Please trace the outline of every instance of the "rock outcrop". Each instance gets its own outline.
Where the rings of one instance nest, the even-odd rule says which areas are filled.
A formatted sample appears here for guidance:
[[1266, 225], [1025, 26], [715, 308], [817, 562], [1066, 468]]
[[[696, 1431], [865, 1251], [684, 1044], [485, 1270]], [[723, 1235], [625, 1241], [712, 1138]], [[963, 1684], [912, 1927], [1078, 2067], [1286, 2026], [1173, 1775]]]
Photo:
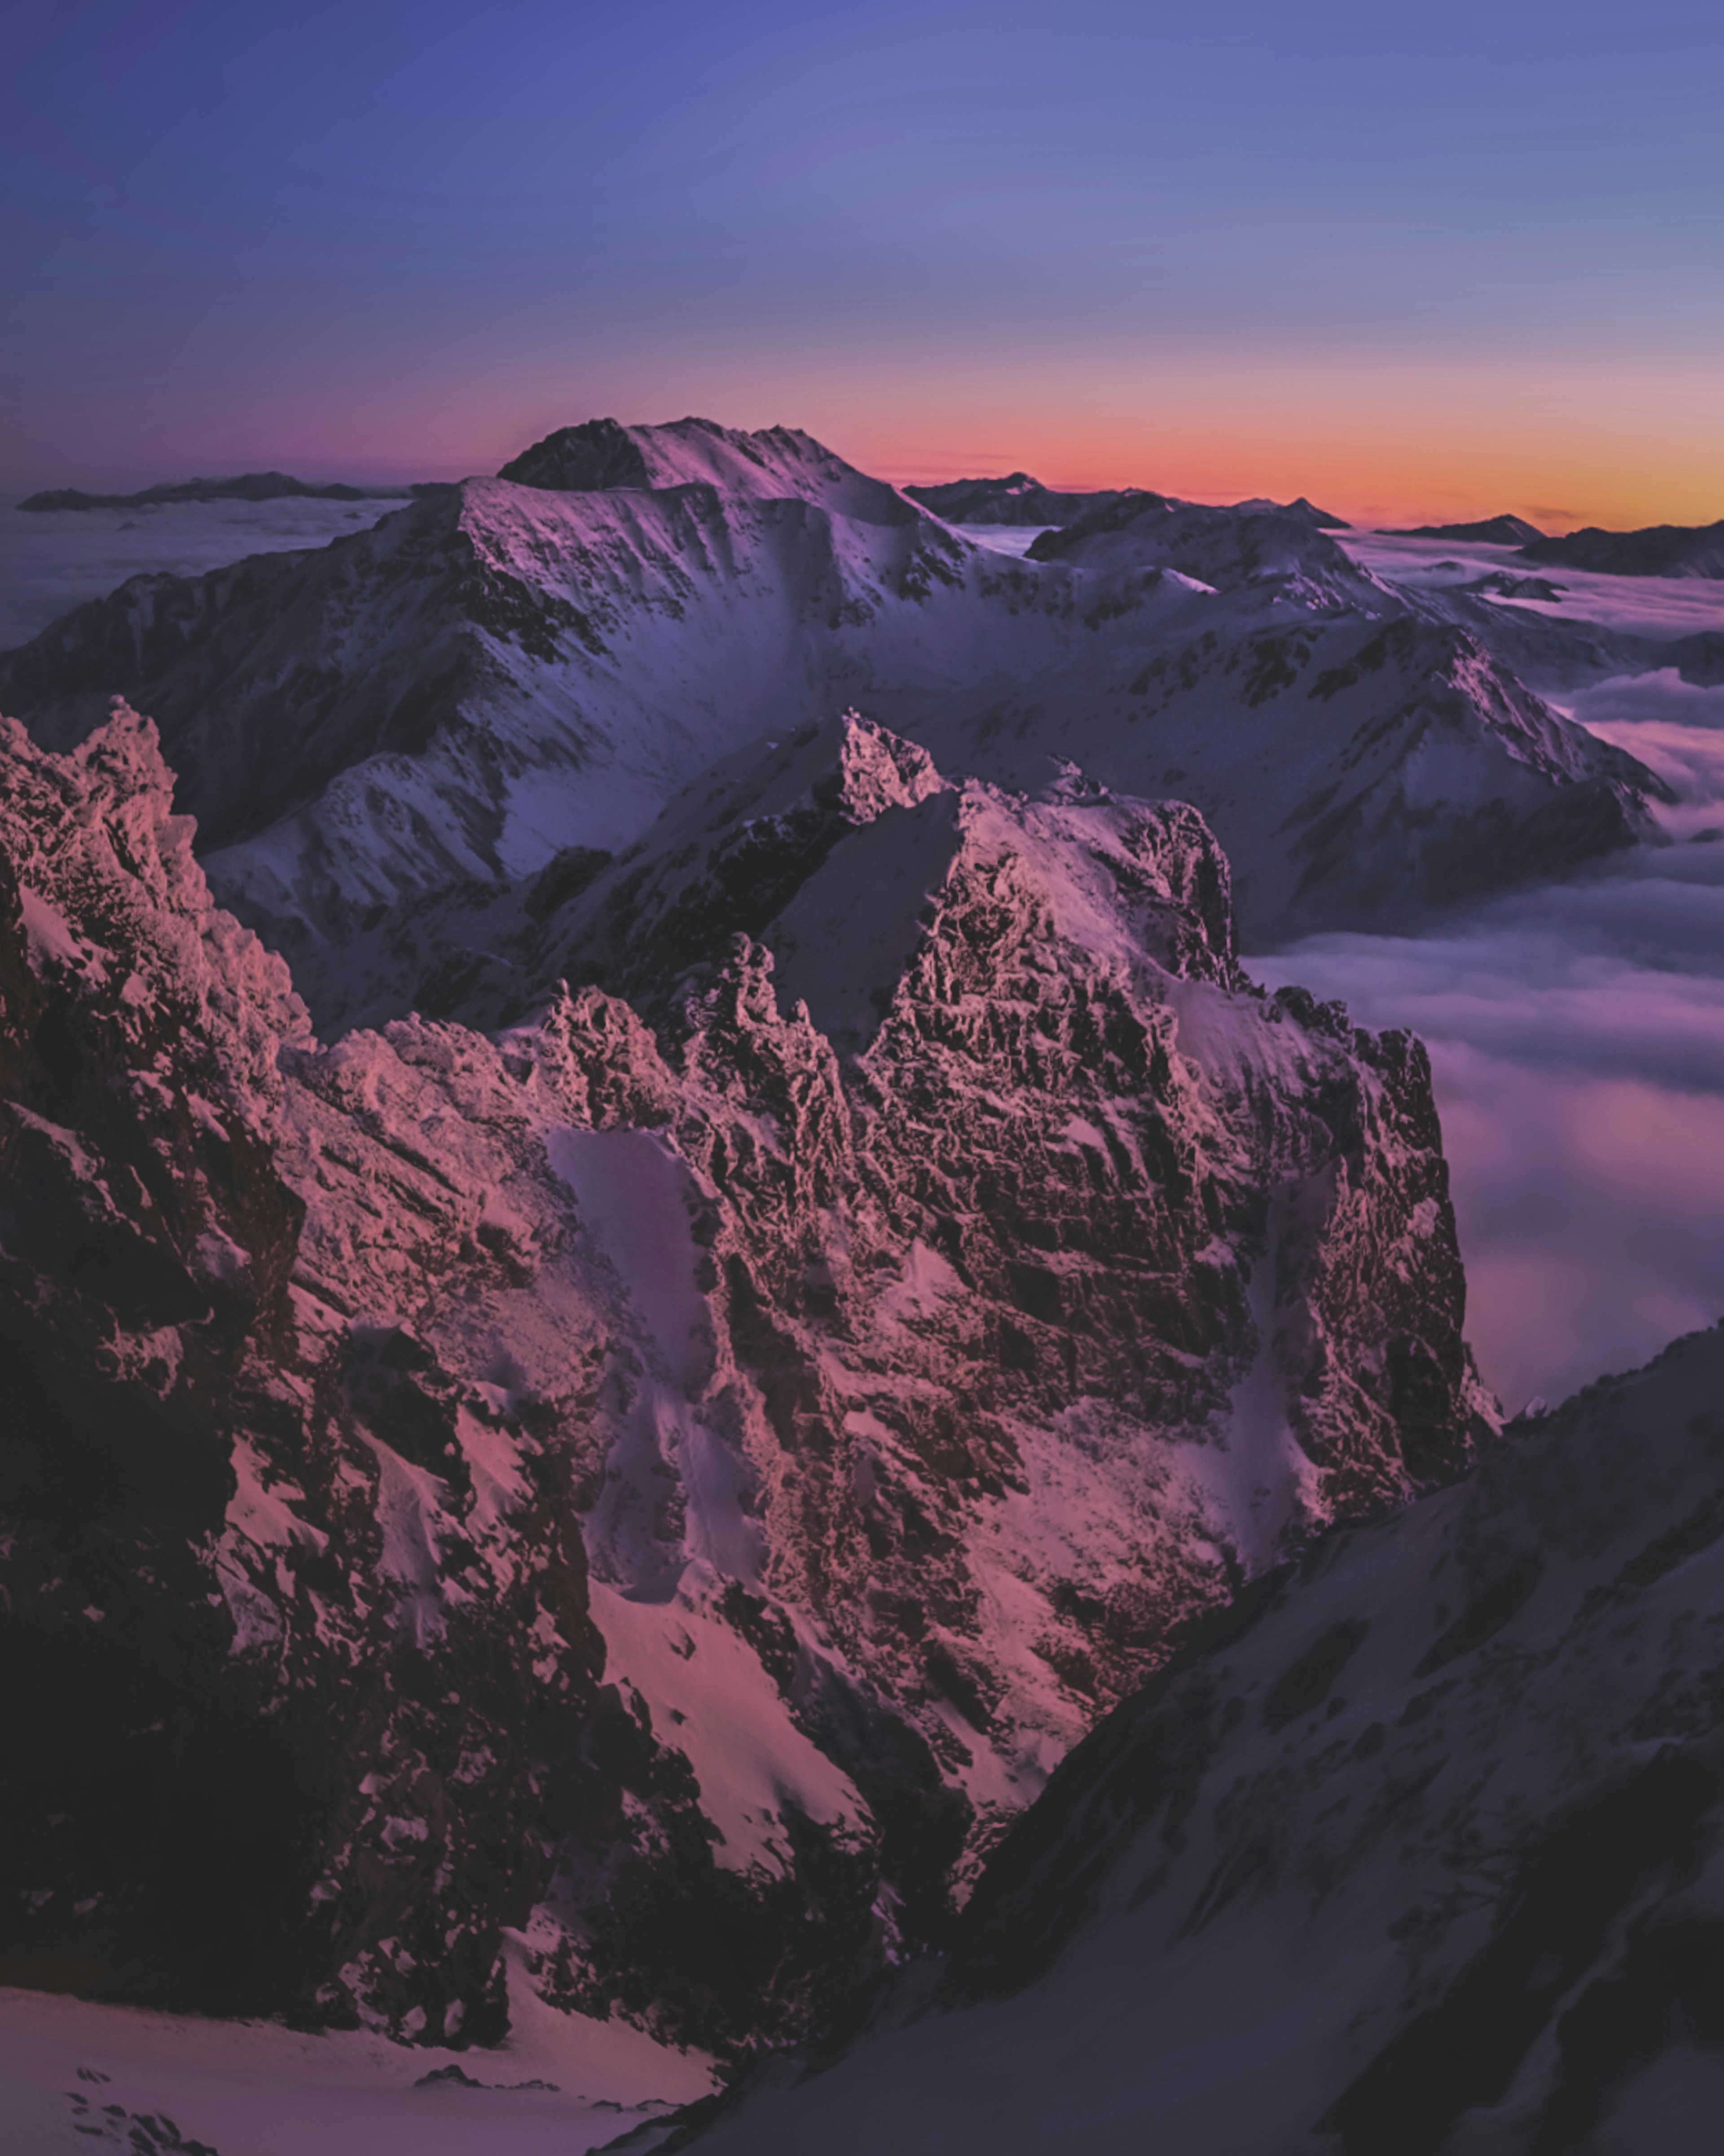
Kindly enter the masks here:
[[1724, 1698], [1716, 1659], [1724, 1590], [1724, 1327], [1679, 1341], [1643, 1372], [1592, 1385], [1549, 1417], [1524, 1424], [1465, 1481], [1374, 1527], [1335, 1532], [1191, 1633], [1178, 1656], [1071, 1754], [999, 1848], [959, 1922], [949, 1958], [911, 1976], [866, 2043], [803, 2087], [781, 2065], [777, 2088], [700, 2136], [700, 2115], [638, 2136], [630, 2146], [863, 2155], [884, 2143], [1000, 2150], [1151, 2145], [1171, 2156], [1273, 2150], [1356, 2156], [1464, 2156], [1489, 2149], [1660, 2155], [1711, 2146], [1724, 2072], [1719, 1986], [1724, 1967]]
[[495, 1038], [419, 1016], [321, 1045], [279, 961], [211, 901], [151, 725], [123, 710], [71, 753], [46, 753], [11, 724], [0, 747], [0, 1332], [13, 1401], [0, 1455], [7, 1764], [0, 1778], [0, 1976], [220, 2011], [277, 2012], [479, 2041], [498, 2028], [505, 1950], [556, 1999], [734, 2055], [827, 2022], [855, 1981], [936, 1943], [986, 1851], [1081, 1733], [1154, 1669], [1182, 1623], [1336, 1521], [1371, 1516], [1462, 1470], [1493, 1422], [1460, 1337], [1465, 1292], [1423, 1050], [1288, 991], [1267, 1000], [1239, 972], [1224, 857], [1193, 808], [1116, 797], [1070, 771], [1036, 801], [942, 776], [914, 746], [852, 722], [780, 822], [809, 843], [766, 926], [659, 973], [642, 1010], [590, 983]]

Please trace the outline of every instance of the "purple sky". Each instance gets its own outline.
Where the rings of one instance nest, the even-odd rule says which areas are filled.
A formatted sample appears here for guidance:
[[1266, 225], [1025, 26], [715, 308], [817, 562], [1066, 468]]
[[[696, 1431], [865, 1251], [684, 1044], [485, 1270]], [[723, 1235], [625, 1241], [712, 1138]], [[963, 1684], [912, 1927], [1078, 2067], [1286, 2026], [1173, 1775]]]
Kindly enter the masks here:
[[1056, 483], [1128, 479], [1213, 495], [1304, 490], [1357, 515], [1520, 507], [1548, 524], [1724, 514], [1716, 364], [1724, 321], [1718, 204], [1724, 197], [1724, 16], [1711, 3], [1457, 0], [1441, 9], [1248, 0], [1222, 12], [1120, 0], [819, 7], [531, 0], [480, 9], [423, 1], [17, 0], [0, 28], [0, 232], [8, 298], [0, 324], [0, 493], [44, 484], [122, 485], [276, 462], [314, 475], [427, 475], [490, 467], [547, 428], [595, 413], [802, 424], [863, 465], [900, 478], [1026, 465]]

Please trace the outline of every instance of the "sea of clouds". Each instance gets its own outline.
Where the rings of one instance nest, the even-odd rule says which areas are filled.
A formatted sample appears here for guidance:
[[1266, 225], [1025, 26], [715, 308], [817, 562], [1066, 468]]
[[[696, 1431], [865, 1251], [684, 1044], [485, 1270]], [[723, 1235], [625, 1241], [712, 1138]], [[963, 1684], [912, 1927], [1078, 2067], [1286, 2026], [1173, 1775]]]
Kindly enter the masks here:
[[362, 530], [403, 503], [388, 500], [349, 502], [290, 498], [256, 504], [237, 501], [179, 504], [115, 510], [20, 511], [10, 501], [0, 507], [0, 652], [28, 641], [54, 619], [81, 603], [108, 594], [135, 574], [156, 572], [198, 575], [252, 554], [321, 547], [338, 536]]
[[[1553, 1402], [1601, 1373], [1639, 1366], [1674, 1337], [1724, 1317], [1724, 687], [1697, 688], [1667, 668], [1603, 681], [1562, 700], [1571, 716], [1658, 771], [1678, 798], [1657, 811], [1661, 837], [1589, 875], [1496, 900], [1420, 937], [1323, 936], [1249, 963], [1257, 977], [1345, 1000], [1358, 1023], [1414, 1029], [1430, 1047], [1469, 1288], [1468, 1330], [1485, 1378], [1512, 1411], [1536, 1397]], [[1650, 590], [1637, 616], [1619, 590], [1609, 608], [1623, 625], [1644, 629], [1680, 611], [1686, 634], [1696, 605], [1692, 586], [1679, 597]], [[1724, 592], [1704, 592], [1711, 627], [1724, 620]]]

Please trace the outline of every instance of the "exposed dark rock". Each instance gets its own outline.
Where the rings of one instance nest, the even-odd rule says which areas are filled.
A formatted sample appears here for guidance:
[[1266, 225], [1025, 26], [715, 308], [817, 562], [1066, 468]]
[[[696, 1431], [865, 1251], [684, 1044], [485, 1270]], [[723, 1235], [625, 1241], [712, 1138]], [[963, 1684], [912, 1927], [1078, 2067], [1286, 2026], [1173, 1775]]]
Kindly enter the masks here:
[[1591, 526], [1557, 537], [1539, 537], [1521, 547], [1523, 558], [1615, 575], [1724, 578], [1724, 519], [1709, 526], [1693, 527], [1661, 526], [1620, 533]]
[[[1493, 1452], [1465, 1481], [1384, 1523], [1336, 1532], [1191, 1630], [1183, 1649], [1072, 1752], [990, 1859], [940, 1961], [903, 1975], [849, 2051], [739, 2094], [693, 2138], [714, 2155], [781, 2156], [809, 2147], [864, 2156], [911, 2104], [927, 2145], [975, 2133], [993, 2148], [1152, 2143], [1172, 2156], [1229, 2149], [1335, 2149], [1342, 2156], [1466, 2156], [1496, 2148], [1555, 2156], [1709, 2146], [1724, 2047], [1724, 1694], [1715, 1651], [1724, 1610], [1722, 1327], [1678, 1342], [1642, 1373], [1600, 1381]], [[636, 2145], [672, 2146], [673, 2120]]]

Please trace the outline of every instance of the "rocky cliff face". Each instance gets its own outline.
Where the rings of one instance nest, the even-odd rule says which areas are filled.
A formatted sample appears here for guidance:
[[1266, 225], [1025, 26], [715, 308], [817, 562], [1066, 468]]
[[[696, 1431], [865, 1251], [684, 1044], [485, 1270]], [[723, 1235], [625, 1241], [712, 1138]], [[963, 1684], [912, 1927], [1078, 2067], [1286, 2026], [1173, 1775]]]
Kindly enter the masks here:
[[[1648, 2156], [1711, 2144], [1724, 2078], [1720, 1896], [1724, 1782], [1716, 1642], [1724, 1618], [1724, 1329], [1681, 1340], [1643, 1372], [1596, 1384], [1504, 1445], [1464, 1482], [1380, 1526], [1333, 1534], [1193, 1632], [1179, 1657], [1075, 1750], [999, 1849], [959, 1923], [950, 1958], [910, 1979], [875, 2036], [830, 2071], [715, 2125], [701, 2149], [873, 2151], [890, 2136], [912, 2147], [1101, 2148], [1143, 2138], [1176, 2156], [1279, 2150], [1373, 2156], [1603, 2151]], [[632, 2145], [683, 2145], [698, 2117]]]
[[[71, 754], [47, 754], [8, 726], [0, 798], [0, 1321], [17, 1400], [0, 1467], [7, 1680], [0, 1969], [13, 1979], [205, 2007], [371, 2020], [411, 2035], [494, 2033], [508, 1953], [553, 1998], [734, 2053], [824, 2020], [854, 1980], [937, 1940], [983, 1854], [1082, 1732], [1155, 1666], [1178, 1623], [1334, 1520], [1369, 1515], [1461, 1469], [1491, 1424], [1460, 1338], [1464, 1291], [1423, 1052], [1290, 993], [1266, 1001], [1238, 972], [1224, 858], [1193, 809], [1116, 797], [1070, 773], [1038, 801], [946, 780], [913, 747], [865, 726], [839, 729], [761, 844], [808, 841], [758, 934], [681, 954], [635, 1008], [591, 983], [495, 1038], [419, 1017], [321, 1045], [279, 962], [211, 902], [151, 726], [123, 711]], [[859, 972], [855, 894], [875, 907]]]
[[[623, 852], [692, 778], [757, 738], [782, 739], [855, 703], [954, 772], [1034, 793], [1055, 757], [1073, 759], [1121, 793], [1191, 798], [1235, 860], [1248, 948], [1314, 928], [1397, 920], [1626, 843], [1642, 828], [1650, 773], [1540, 704], [1470, 636], [1357, 567], [1301, 513], [1201, 509], [1132, 495], [1036, 543], [1044, 561], [986, 555], [911, 502], [790, 429], [748, 435], [692, 420], [657, 429], [596, 422], [546, 438], [495, 478], [442, 490], [324, 550], [246, 561], [201, 578], [139, 578], [0, 660], [0, 698], [55, 749], [80, 742], [120, 692], [157, 717], [218, 895], [283, 952], [325, 1028], [411, 1009], [424, 969], [417, 949], [396, 967], [388, 945], [438, 906], [475, 912], [570, 852]], [[353, 967], [354, 944], [374, 941], [375, 969]]]

